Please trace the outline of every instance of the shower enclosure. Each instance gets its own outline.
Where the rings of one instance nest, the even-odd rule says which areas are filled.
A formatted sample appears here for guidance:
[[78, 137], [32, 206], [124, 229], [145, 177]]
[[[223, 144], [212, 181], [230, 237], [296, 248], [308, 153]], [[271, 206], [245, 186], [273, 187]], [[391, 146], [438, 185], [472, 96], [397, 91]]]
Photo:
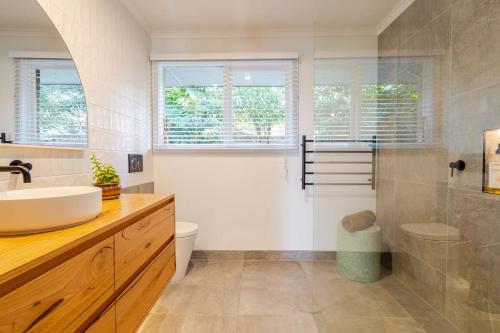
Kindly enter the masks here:
[[[366, 209], [376, 211], [377, 223], [382, 229], [385, 267], [378, 283], [352, 285], [345, 280], [342, 285], [345, 289], [325, 296], [325, 280], [314, 286], [317, 324], [320, 329], [343, 311], [334, 306], [341, 301], [350, 309], [346, 316], [379, 328], [397, 321], [426, 332], [500, 332], [500, 196], [489, 186], [494, 186], [500, 152], [496, 153], [500, 140], [500, 6], [497, 1], [480, 0], [434, 1], [416, 0], [378, 36], [378, 50], [375, 56], [368, 51], [351, 50], [354, 55], [329, 53], [319, 37], [315, 43], [314, 129], [312, 140], [361, 140], [376, 135], [377, 147], [375, 190], [363, 185], [343, 186], [339, 182], [355, 183], [366, 182], [369, 169], [361, 164], [315, 165], [316, 175], [309, 175], [309, 182], [337, 184], [310, 186], [309, 191], [314, 200], [314, 248], [318, 251], [338, 251], [337, 226], [344, 215]], [[331, 154], [317, 153], [310, 157], [318, 161], [352, 161], [354, 156], [363, 160], [362, 154], [345, 153]], [[363, 144], [337, 143], [333, 145], [311, 143], [310, 149], [367, 149]], [[332, 175], [324, 171], [357, 172], [361, 174]], [[357, 300], [352, 298], [355, 290], [362, 293]], [[339, 277], [332, 274], [330, 284]]]

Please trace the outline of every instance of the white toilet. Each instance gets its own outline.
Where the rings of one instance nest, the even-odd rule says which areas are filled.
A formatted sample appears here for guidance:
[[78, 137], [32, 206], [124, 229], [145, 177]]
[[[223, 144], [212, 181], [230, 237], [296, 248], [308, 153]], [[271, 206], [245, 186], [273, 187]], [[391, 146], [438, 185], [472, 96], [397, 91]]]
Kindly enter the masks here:
[[193, 223], [183, 222], [176, 222], [176, 272], [171, 281], [176, 281], [181, 280], [185, 276], [188, 264], [190, 260], [196, 237], [198, 229], [198, 225]]

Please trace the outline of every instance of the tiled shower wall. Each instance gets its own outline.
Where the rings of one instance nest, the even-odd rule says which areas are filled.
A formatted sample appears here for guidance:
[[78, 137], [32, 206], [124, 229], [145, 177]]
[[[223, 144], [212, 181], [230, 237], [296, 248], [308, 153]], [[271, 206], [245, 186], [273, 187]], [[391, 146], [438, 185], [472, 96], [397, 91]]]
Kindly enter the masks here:
[[[395, 145], [379, 149], [377, 200], [377, 219], [383, 227], [385, 240], [393, 253], [393, 271], [396, 277], [435, 308], [461, 330], [469, 333], [500, 332], [500, 196], [481, 193], [483, 130], [500, 127], [500, 2], [495, 0], [417, 0], [379, 36], [379, 56], [382, 61], [390, 60], [392, 65], [379, 68], [379, 80], [386, 83], [399, 82], [419, 73], [412, 71], [425, 61], [431, 61], [431, 72], [414, 80], [431, 88], [431, 96], [419, 106], [432, 117], [432, 144], [412, 148]], [[459, 230], [460, 240], [435, 241], [421, 240], [404, 235], [399, 228], [403, 223], [442, 223]], [[465, 170], [451, 177], [448, 162], [463, 159], [467, 165]], [[407, 66], [408, 60], [417, 66]]]
[[[150, 37], [135, 21], [119, 0], [75, 0], [71, 1], [57, 0], [38, 0], [40, 4], [47, 13], [61, 34], [73, 57], [81, 78], [87, 100], [89, 131], [89, 148], [84, 150], [66, 150], [6, 147], [0, 149], [0, 163], [5, 166], [14, 158], [33, 163], [33, 184], [23, 184], [20, 177], [4, 173], [0, 175], [0, 190], [27, 187], [78, 185], [91, 185], [89, 154], [94, 152], [106, 162], [114, 164], [122, 177], [122, 185], [126, 187], [152, 182], [152, 163], [150, 126]], [[144, 173], [128, 174], [127, 157], [128, 152], [144, 153]]]

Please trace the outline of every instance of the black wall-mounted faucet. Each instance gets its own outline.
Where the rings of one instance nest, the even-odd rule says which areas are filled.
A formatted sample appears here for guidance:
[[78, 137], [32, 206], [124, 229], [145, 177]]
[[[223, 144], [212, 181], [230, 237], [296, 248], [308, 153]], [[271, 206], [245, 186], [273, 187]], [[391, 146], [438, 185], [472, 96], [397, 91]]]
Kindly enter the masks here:
[[0, 143], [13, 143], [12, 141], [8, 141], [7, 138], [7, 137], [6, 133], [2, 133], [4, 132], [0, 133]]
[[457, 169], [458, 171], [462, 171], [465, 169], [466, 165], [466, 163], [462, 160], [456, 160], [458, 161], [448, 163], [450, 168], [451, 168], [451, 177], [455, 176], [454, 175], [454, 169]]
[[30, 172], [32, 169], [32, 164], [30, 163], [23, 163], [22, 161], [18, 160], [14, 160], [10, 162], [9, 166], [0, 166], [0, 172], [10, 172], [13, 174], [17, 174], [21, 173], [23, 176], [23, 182], [26, 183], [31, 183], [31, 177]]

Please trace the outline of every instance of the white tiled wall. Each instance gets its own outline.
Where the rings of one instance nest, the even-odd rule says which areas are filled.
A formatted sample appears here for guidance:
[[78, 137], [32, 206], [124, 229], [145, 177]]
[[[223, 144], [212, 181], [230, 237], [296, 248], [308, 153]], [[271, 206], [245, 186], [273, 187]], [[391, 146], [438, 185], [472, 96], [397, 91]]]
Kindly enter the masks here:
[[[122, 177], [122, 186], [130, 186], [153, 181], [152, 168], [150, 109], [150, 37], [135, 21], [119, 0], [38, 0], [60, 32], [70, 51], [80, 74], [87, 101], [89, 124], [89, 149], [81, 151], [30, 148], [0, 147], [0, 165], [7, 165], [13, 158], [33, 163], [33, 183], [23, 185], [21, 177], [4, 173], [0, 175], [0, 190], [29, 187], [77, 185], [87, 185], [91, 183], [89, 155], [94, 151], [103, 161], [114, 164]], [[128, 174], [127, 154], [131, 152], [144, 154], [144, 173]]]

